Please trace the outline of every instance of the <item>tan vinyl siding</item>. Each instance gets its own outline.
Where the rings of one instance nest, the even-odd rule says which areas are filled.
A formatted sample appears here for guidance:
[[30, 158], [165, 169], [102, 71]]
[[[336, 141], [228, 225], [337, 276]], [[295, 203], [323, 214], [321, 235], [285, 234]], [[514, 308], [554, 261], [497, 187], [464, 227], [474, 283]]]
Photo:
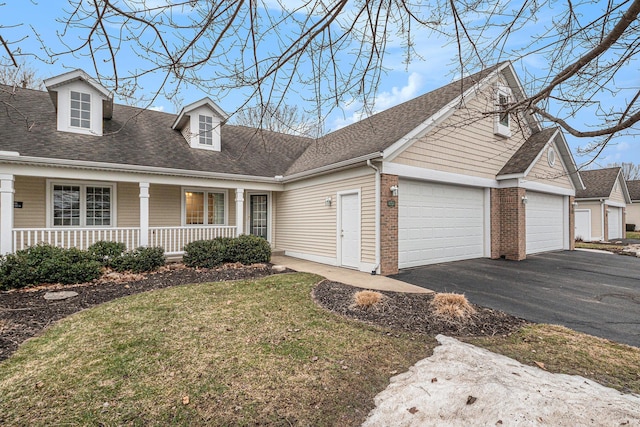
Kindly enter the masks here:
[[126, 183], [122, 182], [117, 184], [117, 227], [139, 227], [140, 223], [140, 200], [139, 195], [140, 191], [139, 184], [135, 183]]
[[149, 191], [150, 195], [149, 204], [149, 225], [153, 227], [166, 226], [181, 226], [181, 186], [160, 185], [152, 184]]
[[17, 176], [14, 183], [14, 201], [18, 202], [23, 202], [23, 207], [20, 209], [14, 209], [14, 228], [39, 228], [46, 227], [46, 178]]
[[[338, 191], [355, 190], [361, 190], [361, 262], [375, 262], [375, 174], [368, 175], [359, 177], [333, 181], [290, 190], [276, 194], [275, 215], [278, 225], [275, 229], [275, 237], [278, 249], [332, 258], [336, 258], [337, 196]], [[330, 195], [333, 202], [331, 206], [325, 206], [325, 200]]]
[[572, 189], [574, 188], [568, 175], [560, 160], [557, 149], [554, 148], [556, 155], [556, 160], [553, 167], [550, 166], [548, 160], [548, 148], [545, 148], [540, 157], [526, 177], [526, 181], [536, 182], [568, 189]]
[[225, 202], [228, 206], [227, 215], [228, 213], [227, 221], [227, 225], [232, 226], [236, 226], [236, 209], [235, 194], [235, 190], [227, 190], [227, 196]]
[[640, 201], [631, 204], [626, 206], [626, 224], [635, 224], [636, 230], [640, 230]]
[[579, 202], [575, 209], [583, 210], [588, 209], [591, 211], [591, 240], [599, 240], [603, 239], [602, 218], [602, 208], [600, 202]]
[[626, 200], [623, 193], [622, 188], [618, 180], [616, 180], [616, 184], [614, 184], [614, 187], [612, 192], [609, 198], [610, 200], [621, 203], [626, 203]]
[[495, 97], [496, 83], [487, 86], [471, 100], [461, 106], [449, 117], [415, 142], [392, 161], [402, 164], [436, 170], [470, 175], [493, 179], [503, 166], [530, 135], [530, 131], [523, 120], [517, 120], [512, 116], [510, 121], [511, 137], [505, 138], [494, 134], [494, 115], [486, 115], [486, 112], [495, 110]]

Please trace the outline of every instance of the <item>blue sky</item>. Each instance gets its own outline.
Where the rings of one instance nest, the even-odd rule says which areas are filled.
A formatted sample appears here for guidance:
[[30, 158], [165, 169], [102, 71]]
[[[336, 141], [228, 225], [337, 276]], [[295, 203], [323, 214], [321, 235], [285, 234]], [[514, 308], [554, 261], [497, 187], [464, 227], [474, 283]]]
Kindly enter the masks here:
[[[375, 111], [380, 111], [444, 85], [459, 77], [459, 69], [455, 66], [456, 46], [432, 33], [425, 32], [416, 36], [416, 49], [420, 57], [407, 66], [404, 62], [400, 47], [391, 40], [384, 64], [387, 70], [375, 95]], [[62, 50], [57, 34], [64, 27], [55, 20], [65, 16], [63, 8], [70, 9], [69, 3], [65, 0], [10, 0], [0, 8], [0, 33], [6, 39], [17, 39], [25, 37], [19, 44], [21, 51], [43, 56], [38, 40], [34, 37], [32, 28], [38, 32], [45, 43], [54, 50]], [[640, 141], [637, 137], [625, 136], [613, 140], [594, 163], [594, 167], [622, 161], [640, 164]], [[45, 78], [76, 68], [83, 68], [91, 74], [92, 66], [89, 58], [66, 56], [56, 57], [54, 64], [46, 64], [34, 58], [27, 59], [28, 64], [38, 70], [39, 76]], [[176, 112], [176, 103], [185, 105], [209, 95], [191, 87], [183, 87], [178, 100], [161, 97], [140, 101], [139, 106], [147, 102], [152, 108], [168, 112]], [[361, 104], [357, 102], [343, 102], [340, 109], [334, 110], [325, 120], [327, 130], [333, 130], [359, 119], [362, 115]], [[547, 71], [543, 57], [532, 55], [513, 64], [522, 81], [537, 76], [544, 76]], [[232, 112], [241, 107], [248, 97], [248, 91], [234, 90], [212, 97], [225, 111]], [[636, 60], [617, 80], [634, 93], [640, 86], [640, 68]], [[513, 39], [511, 48], [527, 44], [530, 36], [554, 15], [550, 14], [546, 18], [531, 24], [531, 28], [525, 28], [518, 38]], [[567, 137], [577, 163], [582, 164], [591, 160], [592, 156], [579, 156], [577, 148], [587, 146], [592, 140]], [[119, 62], [120, 73], [124, 74], [128, 70], [136, 70], [139, 60], [134, 53], [122, 52]], [[143, 91], [136, 94], [139, 98], [149, 98], [160, 83], [160, 76], [154, 75], [143, 81]], [[589, 123], [593, 119], [587, 111], [576, 117], [578, 123]], [[613, 102], [624, 102], [625, 93], [609, 100]], [[600, 3], [587, 2], [596, 14]], [[300, 103], [300, 99], [293, 96], [289, 102]], [[18, 22], [23, 25], [9, 28]], [[304, 93], [304, 89], [299, 88], [298, 92]], [[590, 10], [582, 10], [588, 15]], [[160, 3], [164, 0], [152, 0]]]

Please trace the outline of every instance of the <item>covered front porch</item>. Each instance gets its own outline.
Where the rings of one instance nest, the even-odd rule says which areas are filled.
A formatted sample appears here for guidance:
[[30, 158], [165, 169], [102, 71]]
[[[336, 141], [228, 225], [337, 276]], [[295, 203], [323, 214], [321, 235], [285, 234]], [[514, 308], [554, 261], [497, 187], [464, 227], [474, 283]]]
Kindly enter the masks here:
[[169, 256], [183, 254], [185, 245], [193, 241], [252, 234], [263, 237], [272, 243], [273, 191], [279, 189], [278, 185], [242, 183], [208, 179], [160, 178], [132, 181], [129, 175], [127, 181], [108, 173], [101, 175], [101, 179], [78, 179], [71, 174], [58, 177], [44, 176], [40, 172], [37, 176], [10, 174], [0, 175], [0, 250], [2, 254], [12, 253], [40, 243], [45, 243], [61, 247], [85, 249], [97, 241], [112, 241], [124, 243], [129, 250], [142, 246], [162, 247]]

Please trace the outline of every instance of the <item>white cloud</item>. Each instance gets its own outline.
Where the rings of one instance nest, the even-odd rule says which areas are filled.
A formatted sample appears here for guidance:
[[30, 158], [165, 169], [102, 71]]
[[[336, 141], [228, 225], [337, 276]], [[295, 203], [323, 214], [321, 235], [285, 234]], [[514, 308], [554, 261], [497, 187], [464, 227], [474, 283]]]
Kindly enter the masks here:
[[387, 109], [416, 97], [421, 93], [423, 86], [423, 78], [420, 74], [413, 72], [408, 76], [406, 85], [401, 87], [395, 86], [389, 91], [378, 93], [372, 103], [373, 108], [369, 109], [364, 109], [362, 103], [351, 100], [347, 104], [342, 111], [353, 111], [352, 114], [346, 117], [339, 117], [333, 120], [331, 129], [336, 130], [361, 120], [368, 116]]

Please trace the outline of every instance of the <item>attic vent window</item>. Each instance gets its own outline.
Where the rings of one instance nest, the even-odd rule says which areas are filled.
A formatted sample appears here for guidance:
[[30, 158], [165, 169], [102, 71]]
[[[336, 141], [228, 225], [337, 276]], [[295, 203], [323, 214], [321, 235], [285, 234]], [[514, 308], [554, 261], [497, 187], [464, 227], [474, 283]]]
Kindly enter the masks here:
[[212, 116], [199, 115], [199, 145], [213, 146], [213, 137], [212, 132], [213, 124], [213, 120]]
[[90, 119], [91, 115], [91, 95], [87, 93], [72, 91], [70, 93], [71, 102], [70, 107], [70, 126], [79, 128], [88, 129], [92, 128]]
[[550, 167], [554, 167], [554, 166], [556, 162], [556, 155], [555, 150], [551, 147], [550, 146], [547, 153], [547, 157], [548, 163]]
[[510, 121], [510, 113], [507, 111], [510, 104], [511, 92], [509, 88], [505, 87], [499, 87], [496, 92], [496, 96], [495, 100], [497, 109], [497, 113], [495, 117], [494, 130], [495, 134], [507, 138], [511, 136]]

